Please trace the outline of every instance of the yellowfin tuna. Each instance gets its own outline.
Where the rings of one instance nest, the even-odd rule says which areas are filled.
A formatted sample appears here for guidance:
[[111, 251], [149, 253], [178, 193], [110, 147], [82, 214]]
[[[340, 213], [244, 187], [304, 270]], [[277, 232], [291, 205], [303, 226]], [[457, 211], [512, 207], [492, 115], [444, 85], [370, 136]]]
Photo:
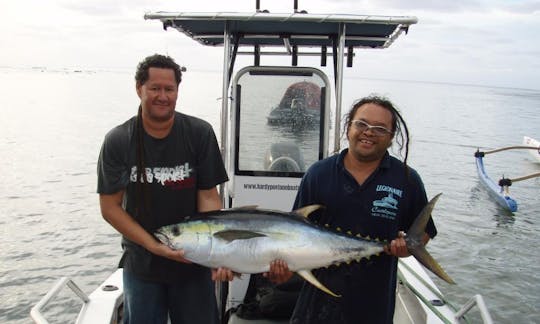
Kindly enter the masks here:
[[[323, 206], [311, 205], [292, 212], [284, 212], [252, 208], [238, 208], [202, 213], [194, 217], [188, 217], [180, 223], [162, 227], [156, 231], [155, 236], [163, 243], [174, 249], [183, 249], [185, 258], [195, 263], [212, 268], [225, 267], [239, 273], [260, 273], [269, 271], [269, 265], [273, 260], [280, 259], [286, 261], [290, 270], [296, 272], [306, 280], [320, 289], [334, 296], [339, 296], [323, 286], [312, 274], [311, 270], [329, 265], [356, 260], [383, 252], [385, 243], [330, 231], [314, 224], [307, 219], [308, 214]], [[407, 233], [406, 240], [409, 251], [425, 266], [445, 281], [453, 283], [451, 279], [425, 249], [421, 239], [439, 194], [430, 201], [417, 218]]]

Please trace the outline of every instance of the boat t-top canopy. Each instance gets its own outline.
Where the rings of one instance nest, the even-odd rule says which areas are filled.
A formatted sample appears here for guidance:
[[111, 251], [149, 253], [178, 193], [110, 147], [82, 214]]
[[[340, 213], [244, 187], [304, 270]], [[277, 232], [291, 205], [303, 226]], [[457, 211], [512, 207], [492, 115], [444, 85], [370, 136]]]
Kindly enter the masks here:
[[[291, 66], [296, 67], [298, 56], [320, 56], [320, 66], [326, 66], [327, 56], [333, 57], [333, 63], [336, 99], [336, 116], [340, 116], [341, 109], [344, 57], [346, 57], [346, 66], [353, 67], [354, 48], [385, 48], [391, 45], [402, 33], [407, 32], [410, 25], [417, 23], [417, 17], [337, 14], [309, 14], [304, 11], [298, 12], [295, 7], [294, 13], [274, 13], [258, 10], [252, 13], [219, 12], [213, 13], [191, 12], [151, 12], [144, 15], [145, 19], [160, 20], [164, 28], [174, 28], [203, 45], [224, 47], [223, 86], [222, 96], [226, 98], [237, 54], [253, 54], [255, 67], [260, 65], [260, 55], [284, 55], [292, 57]], [[334, 126], [334, 152], [339, 150], [340, 124]], [[227, 100], [222, 101], [222, 120], [227, 120]], [[225, 127], [222, 127], [222, 148], [227, 147]], [[240, 52], [239, 47], [250, 48], [248, 52]], [[273, 48], [273, 51], [266, 51], [266, 47]], [[279, 47], [279, 51], [274, 50]]]
[[260, 11], [252, 13], [230, 13], [226, 12], [210, 13], [189, 13], [165, 12], [147, 13], [144, 19], [159, 19], [165, 28], [171, 27], [176, 29], [204, 45], [215, 46], [222, 46], [224, 42], [224, 31], [227, 24], [230, 33], [239, 36], [239, 46], [281, 46], [330, 47], [334, 45], [339, 33], [341, 25], [345, 25], [345, 47], [386, 48], [403, 32], [407, 32], [410, 25], [417, 23], [417, 17], [355, 15], [335, 14], [281, 13], [269, 13]]

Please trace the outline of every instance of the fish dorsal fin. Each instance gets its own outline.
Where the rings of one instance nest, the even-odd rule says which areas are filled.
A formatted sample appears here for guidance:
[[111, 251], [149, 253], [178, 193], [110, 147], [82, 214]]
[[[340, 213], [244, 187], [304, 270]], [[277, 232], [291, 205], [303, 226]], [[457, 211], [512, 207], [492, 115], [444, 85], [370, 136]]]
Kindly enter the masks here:
[[313, 285], [319, 289], [335, 297], [341, 297], [341, 295], [338, 295], [334, 293], [318, 281], [314, 275], [308, 270], [300, 270], [296, 272], [300, 275], [300, 276]]
[[295, 210], [294, 212], [297, 214], [306, 218], [308, 218], [309, 215], [316, 210], [323, 208], [325, 207], [323, 205], [315, 204], [313, 205], [309, 205]]
[[242, 240], [249, 239], [257, 237], [265, 237], [266, 235], [257, 232], [245, 230], [222, 230], [224, 231], [220, 231], [213, 234], [214, 237], [224, 240], [228, 242], [231, 242], [235, 240]]

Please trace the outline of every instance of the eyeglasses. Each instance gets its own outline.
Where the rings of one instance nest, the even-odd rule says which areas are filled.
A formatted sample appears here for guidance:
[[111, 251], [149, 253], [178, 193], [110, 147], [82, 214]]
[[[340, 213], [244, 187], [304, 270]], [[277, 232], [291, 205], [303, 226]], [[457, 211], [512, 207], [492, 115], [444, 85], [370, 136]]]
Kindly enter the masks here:
[[355, 127], [355, 129], [361, 132], [366, 132], [369, 128], [374, 135], [379, 137], [387, 135], [394, 133], [385, 127], [381, 126], [373, 126], [369, 124], [362, 120], [351, 120], [351, 124]]

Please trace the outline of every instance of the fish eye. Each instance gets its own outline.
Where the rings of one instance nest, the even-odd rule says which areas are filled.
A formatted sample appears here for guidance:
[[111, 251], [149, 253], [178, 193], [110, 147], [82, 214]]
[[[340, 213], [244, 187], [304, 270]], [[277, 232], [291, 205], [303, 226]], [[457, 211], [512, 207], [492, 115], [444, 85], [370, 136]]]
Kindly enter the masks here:
[[175, 225], [174, 225], [171, 230], [172, 230], [173, 235], [178, 236], [180, 235], [180, 230], [179, 226]]

